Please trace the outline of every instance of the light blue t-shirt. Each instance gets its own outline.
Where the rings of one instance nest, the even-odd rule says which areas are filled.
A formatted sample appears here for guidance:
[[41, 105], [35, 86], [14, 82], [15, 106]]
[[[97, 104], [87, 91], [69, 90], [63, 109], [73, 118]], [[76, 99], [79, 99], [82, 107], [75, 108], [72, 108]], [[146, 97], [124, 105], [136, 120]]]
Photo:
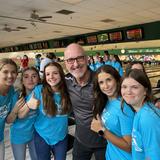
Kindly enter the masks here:
[[[10, 135], [11, 143], [14, 144], [23, 144], [28, 142], [32, 140], [33, 139], [34, 131], [34, 123], [37, 116], [37, 111], [39, 110], [30, 110], [26, 116], [27, 117], [25, 117], [21, 119], [17, 118], [12, 124], [10, 128]], [[13, 102], [12, 106], [13, 108], [18, 100], [19, 93], [17, 91], [13, 97]], [[31, 95], [32, 94], [30, 94], [26, 96], [25, 99], [26, 102], [30, 99]]]
[[41, 69], [40, 68], [41, 59], [39, 58], [35, 58], [35, 66], [37, 69]]
[[95, 63], [91, 63], [93, 64], [89, 64], [89, 67], [92, 71], [96, 71], [96, 67]]
[[[50, 116], [45, 113], [43, 105], [42, 94], [42, 85], [40, 85], [36, 87], [34, 91], [35, 95], [36, 98], [40, 100], [39, 113], [39, 114], [36, 120], [35, 124], [35, 128], [39, 135], [45, 140], [48, 145], [53, 145], [57, 144], [57, 143], [65, 138], [68, 132], [68, 115], [62, 115], [58, 114], [55, 116]], [[53, 93], [53, 98], [55, 101], [57, 108], [58, 113], [61, 113], [61, 97], [59, 93], [55, 93], [54, 95]]]
[[108, 61], [105, 61], [105, 65], [109, 65], [112, 66], [112, 62], [110, 60], [106, 60]]
[[105, 64], [101, 62], [96, 61], [98, 62], [95, 63], [95, 66], [96, 70]]
[[119, 72], [120, 76], [123, 76], [123, 69], [121, 65], [118, 61], [112, 61], [112, 67], [113, 67]]
[[[160, 109], [156, 108], [153, 104], [149, 103], [145, 103], [142, 107], [136, 114], [134, 119], [132, 135], [132, 154], [133, 160], [160, 160]], [[156, 114], [155, 112], [156, 110]]]
[[[105, 128], [106, 128], [115, 135], [119, 137], [127, 136], [127, 135], [131, 136], [132, 130], [133, 121], [134, 117], [134, 113], [130, 107], [126, 104], [123, 105], [124, 107], [122, 112], [121, 105], [121, 98], [115, 98], [117, 99], [109, 100], [107, 103], [102, 113], [102, 121], [104, 124]], [[131, 160], [131, 153], [129, 153], [119, 148], [113, 144], [109, 141], [108, 142], [108, 143], [106, 151], [106, 160]]]
[[14, 91], [15, 92], [13, 87], [10, 87], [10, 88], [6, 96], [4, 96], [0, 95], [0, 143], [4, 138], [4, 134], [5, 120], [7, 116], [11, 109], [12, 97], [14, 95]]

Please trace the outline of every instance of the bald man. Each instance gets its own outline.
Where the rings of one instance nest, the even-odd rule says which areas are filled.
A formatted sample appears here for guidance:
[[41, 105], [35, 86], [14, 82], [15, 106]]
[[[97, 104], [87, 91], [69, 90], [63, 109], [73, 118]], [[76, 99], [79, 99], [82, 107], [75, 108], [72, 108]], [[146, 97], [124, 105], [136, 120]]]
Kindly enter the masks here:
[[72, 104], [74, 114], [76, 123], [75, 139], [73, 147], [73, 160], [90, 160], [92, 156], [93, 153], [94, 155], [96, 160], [105, 160], [106, 141], [96, 133], [92, 131], [91, 131], [90, 127], [92, 118], [93, 118], [93, 100], [94, 102], [93, 93], [93, 79], [94, 73], [88, 68], [87, 57], [83, 48], [79, 45], [75, 43], [71, 43], [65, 50], [64, 54], [65, 64], [67, 69], [69, 73], [66, 77], [66, 81], [68, 88]]

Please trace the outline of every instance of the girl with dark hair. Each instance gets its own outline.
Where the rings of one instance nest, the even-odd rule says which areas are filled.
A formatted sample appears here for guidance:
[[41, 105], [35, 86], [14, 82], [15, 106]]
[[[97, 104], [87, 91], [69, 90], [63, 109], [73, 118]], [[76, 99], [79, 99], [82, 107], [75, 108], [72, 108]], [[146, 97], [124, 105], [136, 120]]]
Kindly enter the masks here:
[[95, 66], [96, 70], [102, 66], [105, 65], [105, 64], [102, 57], [99, 56], [97, 59], [96, 64], [95, 62]]
[[134, 117], [134, 113], [130, 107], [126, 104], [124, 106], [123, 111], [121, 108], [120, 86], [120, 82], [121, 78], [119, 74], [116, 69], [111, 66], [107, 65], [105, 65], [98, 69], [95, 76], [94, 85], [95, 104], [93, 113], [95, 118], [94, 118], [91, 124], [91, 129], [96, 132], [100, 135], [107, 140], [108, 144], [107, 143], [106, 156], [106, 160], [116, 160], [114, 159], [123, 160], [131, 160], [131, 135], [133, 119]]
[[91, 70], [94, 71], [96, 70], [96, 67], [95, 62], [93, 56], [90, 56], [88, 61], [88, 65]]
[[106, 50], [105, 52], [104, 50], [104, 55], [103, 60], [104, 58], [105, 65], [111, 65], [110, 56], [109, 52]]
[[[132, 62], [127, 66], [126, 70], [126, 74], [128, 74], [128, 72], [132, 69], [138, 69], [142, 71], [146, 74], [147, 74], [145, 70], [145, 68], [142, 62], [138, 61], [134, 61]], [[160, 98], [155, 97], [154, 96], [153, 101], [156, 107], [160, 108]]]
[[[12, 96], [13, 96], [15, 92], [14, 89], [13, 85], [17, 77], [18, 71], [16, 63], [13, 60], [4, 58], [5, 59], [0, 59], [0, 159], [3, 160], [4, 160], [4, 135], [5, 121], [7, 116], [11, 109]], [[14, 114], [16, 114], [15, 112]]]
[[131, 62], [131, 69], [139, 69], [143, 71], [145, 73], [146, 73], [143, 63], [139, 61], [133, 61], [135, 62]]
[[41, 54], [37, 54], [35, 57], [35, 66], [39, 72], [40, 69], [41, 58]]
[[128, 72], [124, 78], [122, 82], [121, 89], [121, 93], [123, 98], [126, 102], [128, 104], [132, 106], [136, 112], [133, 125], [132, 138], [132, 159], [135, 160], [159, 160], [160, 156], [160, 141], [159, 137], [160, 133], [160, 111], [157, 107], [156, 108], [152, 102], [152, 89], [151, 84], [148, 77], [147, 76], [144, 72], [138, 69], [133, 69]]
[[132, 61], [134, 62], [130, 62], [126, 68], [126, 73], [130, 71], [130, 69], [139, 69], [143, 71], [145, 73], [146, 73], [143, 63], [139, 61]]
[[60, 64], [59, 64], [55, 62], [50, 62], [52, 63], [47, 64], [44, 69], [44, 77], [43, 84], [36, 87], [34, 91], [35, 97], [36, 99], [40, 101], [39, 110], [39, 114], [36, 120], [35, 124], [35, 128], [36, 132], [35, 137], [36, 153], [37, 151], [38, 160], [50, 160], [51, 158], [51, 152], [52, 152], [54, 156], [54, 160], [66, 160], [67, 144], [68, 122], [68, 114], [70, 110], [70, 102], [69, 95], [68, 93], [63, 70]]
[[30, 108], [29, 102], [28, 100], [33, 96], [31, 93], [34, 88], [40, 81], [40, 79], [39, 74], [37, 69], [33, 67], [28, 67], [30, 68], [25, 68], [22, 72], [21, 81], [22, 85], [22, 89], [20, 92], [16, 92], [16, 93], [13, 97], [12, 110], [9, 115], [8, 114], [7, 121], [8, 123], [12, 123], [10, 130], [10, 137], [12, 149], [15, 160], [25, 160], [26, 158], [26, 149], [28, 145], [31, 160], [37, 160], [33, 136], [34, 138], [34, 124], [37, 114], [37, 110], [36, 110], [38, 105], [35, 106], [37, 107], [31, 106]]

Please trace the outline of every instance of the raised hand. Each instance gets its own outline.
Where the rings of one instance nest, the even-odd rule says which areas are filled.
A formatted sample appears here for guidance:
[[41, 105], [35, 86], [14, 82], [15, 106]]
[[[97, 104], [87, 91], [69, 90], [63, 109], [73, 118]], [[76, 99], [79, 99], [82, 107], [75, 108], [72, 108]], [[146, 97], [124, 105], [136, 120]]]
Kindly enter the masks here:
[[94, 117], [91, 123], [91, 130], [95, 131], [96, 132], [97, 132], [103, 128], [100, 116], [98, 114], [95, 119]]
[[27, 103], [27, 105], [29, 108], [34, 110], [38, 108], [40, 101], [35, 98], [34, 92], [33, 91], [30, 99]]
[[14, 113], [18, 113], [18, 112], [25, 104], [26, 103], [24, 98], [23, 97], [19, 99], [16, 103], [14, 109], [13, 107], [13, 111]]

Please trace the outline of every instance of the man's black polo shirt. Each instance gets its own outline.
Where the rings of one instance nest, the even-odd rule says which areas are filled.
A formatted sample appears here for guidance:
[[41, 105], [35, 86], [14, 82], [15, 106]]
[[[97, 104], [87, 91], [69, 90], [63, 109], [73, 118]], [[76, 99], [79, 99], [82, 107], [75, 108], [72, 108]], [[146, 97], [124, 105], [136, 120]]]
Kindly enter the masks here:
[[76, 131], [75, 136], [79, 142], [80, 142], [84, 145], [91, 148], [104, 147], [106, 146], [106, 142], [102, 137], [98, 136], [98, 134], [90, 130], [91, 123], [93, 116], [93, 100], [94, 102], [93, 93], [93, 78], [94, 74], [92, 71], [88, 82], [85, 86], [81, 87], [76, 81], [74, 77], [70, 74], [66, 75], [66, 81], [70, 97], [75, 118], [76, 124]]

